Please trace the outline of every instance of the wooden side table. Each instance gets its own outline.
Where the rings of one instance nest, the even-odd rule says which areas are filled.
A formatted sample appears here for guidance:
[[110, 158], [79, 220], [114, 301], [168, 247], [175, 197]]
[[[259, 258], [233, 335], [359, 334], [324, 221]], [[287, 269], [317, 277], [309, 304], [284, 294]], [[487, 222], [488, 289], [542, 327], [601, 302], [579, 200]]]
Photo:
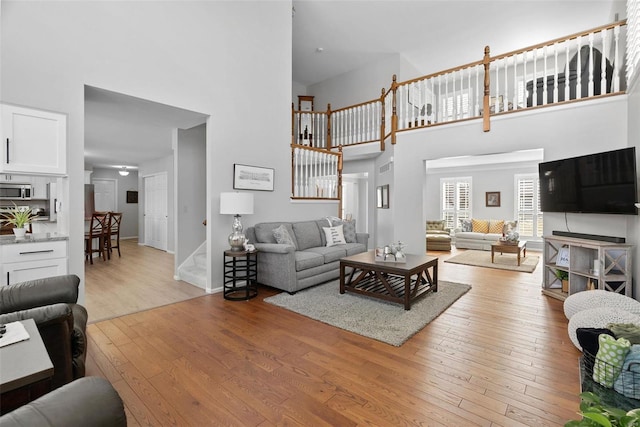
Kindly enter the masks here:
[[244, 300], [248, 300], [257, 296], [258, 292], [257, 271], [257, 255], [258, 251], [236, 251], [226, 250], [223, 257], [224, 269], [224, 274], [223, 295], [225, 299], [235, 301]]
[[38, 330], [34, 320], [30, 318], [21, 321], [29, 335], [29, 339], [0, 348], [0, 394], [2, 403], [0, 413], [3, 414], [32, 401], [47, 393], [51, 390], [51, 379], [53, 375], [53, 366]]

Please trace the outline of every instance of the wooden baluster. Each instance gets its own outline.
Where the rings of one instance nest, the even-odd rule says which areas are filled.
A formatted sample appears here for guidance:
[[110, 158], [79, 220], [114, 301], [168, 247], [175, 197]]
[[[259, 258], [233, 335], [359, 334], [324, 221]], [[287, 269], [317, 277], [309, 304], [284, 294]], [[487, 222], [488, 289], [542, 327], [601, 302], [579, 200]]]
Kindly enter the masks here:
[[409, 85], [403, 85], [398, 87], [398, 93], [400, 101], [398, 106], [399, 112], [399, 129], [407, 129], [409, 126], [410, 117], [409, 119], [409, 106], [408, 102], [409, 90]]
[[476, 66], [476, 74], [475, 93], [474, 116], [480, 116], [480, 96], [481, 90], [479, 78], [480, 72], [480, 66]]
[[533, 98], [532, 106], [538, 106], [537, 87], [537, 78], [538, 80], [537, 73], [537, 49], [534, 49], [532, 53], [533, 53], [533, 95], [532, 100]]
[[548, 83], [548, 76], [547, 78], [548, 72], [547, 60], [548, 56], [547, 47], [546, 44], [543, 48], [543, 65], [544, 69], [543, 74], [543, 83], [542, 90], [543, 92], [542, 105], [546, 105], [549, 103], [548, 100], [548, 89], [547, 91]]
[[365, 140], [364, 137], [364, 132], [363, 134], [364, 129], [363, 124], [364, 126], [363, 113], [363, 106], [359, 106], [361, 107], [358, 107], [358, 137], [357, 142], [361, 142]]
[[[526, 83], [524, 83], [525, 80], [526, 82], [527, 76], [527, 70], [526, 72], [527, 66], [527, 51], [523, 51], [523, 80], [524, 85], [525, 85], [523, 89], [525, 96], [527, 96], [527, 90]], [[526, 107], [530, 106], [528, 104], [528, 100], [529, 99], [525, 100], [526, 106]], [[535, 87], [535, 76], [533, 80], [533, 84]], [[532, 105], [533, 107], [533, 102]]]
[[607, 87], [606, 72], [606, 54], [605, 56], [606, 48], [606, 35], [609, 30], [603, 30], [601, 33], [601, 40], [602, 44], [601, 48], [602, 56], [601, 54], [600, 75], [600, 94], [610, 93]]
[[[588, 90], [588, 97], [594, 97], [594, 58], [593, 54], [594, 32], [589, 33], [588, 39], [589, 43], [589, 61], [588, 67], [589, 67]], [[603, 54], [604, 56], [604, 51]]]
[[452, 94], [451, 98], [452, 106], [452, 116], [453, 120], [457, 120], [459, 118], [458, 97], [456, 93], [456, 83], [457, 77], [455, 72], [451, 72], [450, 75], [451, 75], [452, 85]]
[[489, 46], [485, 46], [484, 53], [483, 61], [484, 73], [484, 86], [483, 109], [483, 131], [486, 132], [490, 131], [490, 113], [489, 106], [490, 84], [490, 50]]
[[[453, 109], [453, 105], [451, 105], [451, 98], [449, 95], [449, 76], [448, 72], [445, 76], [445, 107], [446, 121], [450, 121], [452, 118]], [[450, 113], [451, 110], [451, 115]]]
[[442, 95], [442, 85], [443, 75], [439, 75], [438, 78], [438, 90], [439, 100], [438, 117], [438, 121], [441, 122], [445, 121], [444, 118], [444, 112], [446, 108], [446, 100]]
[[[620, 84], [619, 71], [620, 67], [619, 56], [619, 44], [620, 26], [618, 25], [614, 27], [614, 63], [613, 88], [613, 92], [617, 92], [620, 91]], [[604, 57], [604, 51], [603, 54]]]
[[518, 56], [517, 54], [513, 56], [513, 65], [514, 63], [513, 72], [513, 84], [514, 92], [512, 100], [513, 109], [515, 110], [518, 109], [518, 98], [519, 94], [518, 85], [517, 72], [518, 66], [518, 62], [517, 60]]
[[468, 67], [470, 68], [467, 68], [467, 89], [468, 87], [467, 95], [467, 117], [471, 117], [472, 115], [471, 111], [472, 101], [471, 97], [473, 92], [472, 93], [471, 86], [471, 80], [472, 68]]
[[355, 113], [353, 108], [349, 108], [349, 140], [348, 144], [350, 145], [354, 143], [355, 138], [354, 133], [355, 135], [355, 128], [354, 124], [355, 122], [355, 118], [354, 120]]
[[415, 83], [411, 83], [409, 89], [410, 99], [410, 103], [408, 106], [410, 114], [409, 115], [410, 120], [409, 121], [409, 127], [413, 127], [414, 125], [415, 113], [414, 98], [416, 95], [415, 91], [417, 90], [415, 86]]
[[576, 37], [577, 47], [577, 59], [576, 82], [577, 80], [576, 89], [576, 99], [581, 99], [582, 89], [582, 77], [581, 54], [581, 37]]
[[[494, 61], [495, 67], [495, 86], [495, 90], [494, 94], [495, 98], [493, 108], [494, 108], [493, 113], [494, 114], [499, 112], [500, 105], [499, 100], [499, 90], [500, 86], [499, 81], [499, 66], [498, 61]], [[489, 111], [491, 112], [491, 105]]]
[[433, 121], [436, 122], [438, 117], [438, 104], [437, 99], [435, 95], [435, 87], [434, 89], [435, 81], [436, 77], [433, 77], [428, 80], [431, 80], [431, 113], [433, 116]]
[[[504, 93], [502, 99], [503, 104], [502, 111], [508, 111], [509, 96], [508, 85], [508, 63], [509, 57], [505, 57], [504, 60]], [[515, 86], [514, 89], [515, 91]]]
[[569, 67], [568, 65], [570, 61], [569, 57], [570, 49], [570, 42], [566, 40], [565, 45], [565, 64], [567, 64], [565, 67], [565, 83], [564, 87], [565, 95], [564, 100], [567, 101], [570, 99], [570, 72]]
[[554, 45], [554, 81], [553, 98], [553, 102], [556, 103], [558, 102], [558, 43], [557, 41]]
[[332, 135], [333, 130], [332, 129], [332, 116], [331, 107], [330, 102], [327, 107], [326, 124], [326, 148], [331, 150], [333, 142]]

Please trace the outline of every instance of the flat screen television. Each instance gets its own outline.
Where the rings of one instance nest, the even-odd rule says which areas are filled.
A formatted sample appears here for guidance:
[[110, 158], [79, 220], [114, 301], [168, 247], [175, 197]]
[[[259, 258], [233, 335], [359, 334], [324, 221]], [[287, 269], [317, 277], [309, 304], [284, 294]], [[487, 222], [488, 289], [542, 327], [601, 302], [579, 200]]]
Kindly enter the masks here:
[[638, 211], [634, 204], [638, 201], [635, 146], [623, 149], [540, 163], [539, 167], [541, 211], [546, 212], [564, 212], [637, 215]]

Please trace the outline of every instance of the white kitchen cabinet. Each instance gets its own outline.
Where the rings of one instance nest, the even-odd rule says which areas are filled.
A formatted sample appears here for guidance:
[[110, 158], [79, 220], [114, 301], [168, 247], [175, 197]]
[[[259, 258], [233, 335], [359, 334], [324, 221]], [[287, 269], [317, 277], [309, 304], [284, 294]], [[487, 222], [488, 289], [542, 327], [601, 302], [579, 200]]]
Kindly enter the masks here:
[[67, 140], [67, 115], [6, 104], [0, 104], [3, 125], [2, 144], [0, 151], [0, 172], [32, 174], [47, 174], [61, 176], [67, 174], [66, 158]]
[[24, 281], [38, 279], [53, 276], [68, 274], [67, 245], [67, 241], [41, 241], [30, 243], [20, 243], [0, 245], [0, 261], [2, 268], [2, 275], [0, 283], [3, 285], [10, 285]]
[[31, 199], [40, 200], [44, 200], [48, 199], [48, 185], [51, 181], [51, 178], [47, 177], [39, 176], [32, 176], [29, 181], [32, 187], [31, 192]]

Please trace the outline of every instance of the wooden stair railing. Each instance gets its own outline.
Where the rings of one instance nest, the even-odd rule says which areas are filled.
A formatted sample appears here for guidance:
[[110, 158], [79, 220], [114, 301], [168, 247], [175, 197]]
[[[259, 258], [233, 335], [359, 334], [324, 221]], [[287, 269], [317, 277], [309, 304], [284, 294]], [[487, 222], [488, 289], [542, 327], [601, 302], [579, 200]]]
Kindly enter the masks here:
[[[600, 96], [607, 96], [625, 93], [620, 73], [622, 56], [620, 38], [627, 25], [624, 20], [492, 57], [489, 46], [485, 46], [482, 60], [399, 83], [394, 74], [389, 90], [382, 89], [380, 98], [332, 111], [329, 104], [326, 112], [314, 112], [292, 111], [292, 143], [306, 142], [303, 129], [296, 125], [305, 117], [311, 118], [313, 135], [322, 134], [323, 140], [304, 145], [333, 150], [340, 146], [347, 147], [380, 141], [380, 150], [384, 151], [385, 140], [395, 144], [397, 133], [431, 126], [482, 118], [482, 131], [490, 131], [491, 116]], [[567, 70], [573, 58], [577, 59], [576, 70]], [[585, 55], [588, 55], [588, 69], [581, 68]], [[579, 77], [572, 83], [571, 78], [575, 75]], [[600, 58], [600, 63], [593, 61], [594, 57]], [[542, 93], [537, 92], [540, 84]]]

